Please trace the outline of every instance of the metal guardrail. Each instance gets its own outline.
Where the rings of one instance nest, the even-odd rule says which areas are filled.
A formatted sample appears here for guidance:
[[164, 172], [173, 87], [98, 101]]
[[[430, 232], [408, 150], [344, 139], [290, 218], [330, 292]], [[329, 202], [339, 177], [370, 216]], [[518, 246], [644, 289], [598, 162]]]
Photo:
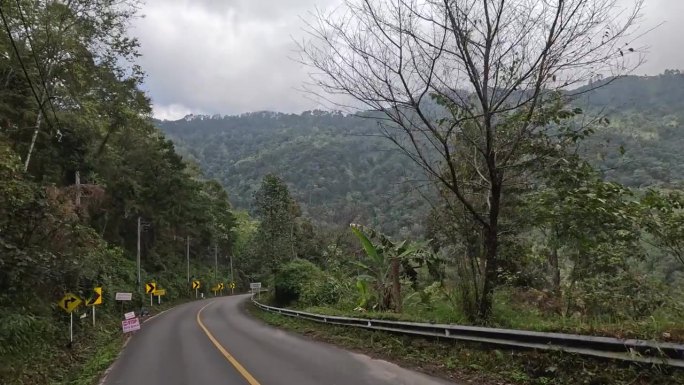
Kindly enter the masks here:
[[252, 302], [258, 307], [266, 311], [328, 324], [356, 327], [402, 334], [451, 339], [504, 346], [511, 348], [559, 351], [583, 355], [642, 363], [665, 365], [684, 368], [684, 344], [668, 343], [664, 342], [571, 334], [541, 332], [445, 324], [420, 323], [358, 318], [324, 315], [268, 306], [260, 303], [252, 296]]

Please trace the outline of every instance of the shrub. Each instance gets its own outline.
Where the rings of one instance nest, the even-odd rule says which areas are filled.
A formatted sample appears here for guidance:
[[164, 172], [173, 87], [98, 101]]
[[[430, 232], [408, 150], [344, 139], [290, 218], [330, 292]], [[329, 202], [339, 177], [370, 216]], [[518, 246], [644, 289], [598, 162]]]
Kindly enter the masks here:
[[617, 274], [604, 274], [580, 281], [572, 294], [574, 298], [572, 302], [574, 310], [591, 317], [608, 317], [618, 320], [641, 319], [651, 316], [658, 308], [667, 308], [675, 311], [675, 302], [666, 286], [645, 276], [622, 271]]
[[319, 267], [309, 261], [300, 259], [295, 259], [282, 266], [276, 274], [274, 283], [275, 289], [275, 301], [278, 306], [285, 306], [297, 301], [302, 306], [322, 305], [335, 303], [339, 298], [339, 285], [337, 280], [323, 272]]

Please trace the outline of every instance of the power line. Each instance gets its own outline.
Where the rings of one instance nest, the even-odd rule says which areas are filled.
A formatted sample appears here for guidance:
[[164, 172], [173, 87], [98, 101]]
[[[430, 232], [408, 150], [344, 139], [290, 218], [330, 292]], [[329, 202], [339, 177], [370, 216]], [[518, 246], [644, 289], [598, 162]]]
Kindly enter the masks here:
[[43, 72], [40, 65], [36, 54], [34, 50], [35, 45], [34, 45], [29, 29], [28, 24], [24, 16], [19, 0], [16, 0], [18, 11], [23, 25], [26, 32], [26, 36], [29, 42], [30, 46], [31, 55], [33, 58], [36, 65], [43, 88], [48, 101], [56, 123], [57, 127], [61, 132], [61, 125], [60, 123], [52, 101], [52, 98], [49, 93], [46, 77]]
[[34, 87], [27, 69], [24, 64], [15, 41], [14, 40], [9, 24], [3, 11], [1, 6], [0, 9], [0, 17], [2, 20], [9, 39], [27, 81], [33, 95], [37, 103], [40, 110], [45, 118], [48, 125], [52, 127], [53, 126], [48, 118], [47, 114], [45, 112], [43, 104], [40, 99]]

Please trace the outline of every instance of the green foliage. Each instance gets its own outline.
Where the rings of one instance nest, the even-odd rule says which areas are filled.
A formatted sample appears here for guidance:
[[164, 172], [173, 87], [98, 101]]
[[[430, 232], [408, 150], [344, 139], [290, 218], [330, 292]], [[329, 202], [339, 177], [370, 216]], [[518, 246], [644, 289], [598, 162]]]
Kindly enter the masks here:
[[[220, 181], [230, 191], [233, 204], [242, 209], [250, 209], [253, 193], [258, 189], [262, 177], [269, 172], [280, 175], [289, 186], [293, 197], [299, 202], [303, 214], [321, 223], [345, 226], [351, 222], [365, 223], [390, 235], [405, 238], [422, 235], [423, 227], [420, 220], [429, 210], [429, 204], [414, 192], [418, 184], [410, 182], [425, 180], [420, 170], [408, 159], [377, 136], [377, 122], [371, 119], [331, 112], [310, 111], [299, 115], [270, 112], [249, 113], [238, 116], [190, 116], [177, 121], [155, 121], [157, 125], [172, 138], [185, 154], [198, 161], [207, 175]], [[587, 118], [600, 114], [602, 124], [588, 127], [596, 132], [582, 140], [579, 151], [606, 179], [631, 187], [655, 186], [676, 187], [684, 177], [682, 169], [671, 165], [684, 164], [682, 125], [684, 120], [681, 92], [684, 87], [684, 75], [675, 70], [656, 76], [627, 76], [614, 80], [609, 86], [581, 94], [575, 102]], [[574, 107], [567, 107], [563, 114], [575, 113]], [[566, 138], [575, 135], [572, 131], [567, 131]]]
[[678, 191], [663, 192], [655, 190], [649, 190], [641, 199], [643, 210], [642, 224], [649, 233], [652, 238], [646, 240], [656, 246], [666, 251], [669, 257], [674, 259], [684, 266], [684, 195]]
[[677, 299], [673, 298], [665, 284], [646, 276], [637, 275], [622, 271], [618, 273], [604, 274], [582, 280], [570, 295], [574, 298], [572, 310], [576, 310], [591, 317], [608, 319], [616, 321], [621, 321], [647, 318], [654, 314], [660, 309], [665, 309], [673, 314], [682, 314], [682, 308], [677, 303]]
[[290, 196], [288, 188], [282, 180], [274, 175], [268, 175], [263, 178], [261, 186], [254, 196], [256, 214], [260, 220], [254, 240], [257, 258], [272, 271], [277, 270], [283, 261], [294, 258], [296, 254], [294, 233], [295, 219], [300, 214], [297, 205]]
[[[0, 293], [0, 383], [74, 383], [63, 373], [87, 360], [80, 353], [112, 341], [112, 335], [98, 338], [86, 322], [76, 321], [76, 340], [73, 349], [67, 353], [64, 337], [68, 318], [54, 304], [67, 291], [87, 299], [95, 286], [104, 286], [105, 303], [97, 309], [101, 320], [115, 331], [121, 310], [112, 299], [116, 290], [137, 293], [132, 306], [139, 307], [144, 301], [139, 292], [135, 259], [138, 240], [138, 218], [142, 219], [141, 243], [142, 280], [154, 280], [168, 290], [167, 301], [189, 296], [186, 274], [185, 251], [187, 237], [191, 237], [191, 272], [206, 282], [213, 280], [214, 245], [222, 251], [217, 279], [227, 282], [227, 256], [233, 247], [236, 222], [225, 189], [217, 182], [207, 181], [175, 151], [174, 147], [150, 121], [150, 101], [140, 89], [143, 73], [133, 61], [138, 55], [136, 40], [128, 36], [127, 27], [138, 10], [137, 1], [96, 0], [61, 2], [3, 2], [2, 8], [10, 33], [0, 32], [0, 96]], [[46, 362], [61, 369], [48, 372]]]
[[367, 308], [368, 304], [373, 298], [371, 291], [369, 289], [368, 281], [363, 279], [358, 279], [355, 286], [357, 290], [359, 299], [357, 307], [363, 309]]
[[427, 203], [416, 193], [417, 183], [410, 182], [425, 179], [419, 169], [408, 159], [380, 138], [375, 137], [378, 122], [363, 117], [323, 111], [308, 111], [298, 115], [270, 112], [247, 113], [237, 116], [190, 116], [177, 121], [155, 121], [157, 125], [174, 140], [182, 152], [199, 163], [207, 176], [219, 180], [231, 193], [231, 201], [237, 208], [248, 209], [254, 215], [253, 195], [260, 188], [263, 177], [268, 174], [278, 175], [287, 184], [293, 199], [297, 201], [303, 215], [312, 219], [316, 226], [347, 225], [353, 221], [367, 223], [388, 233], [399, 236], [419, 235], [421, 228], [419, 218]]
[[306, 260], [298, 259], [294, 259], [281, 267], [276, 274], [274, 281], [274, 298], [276, 302], [281, 305], [286, 305], [296, 302], [301, 306], [309, 306], [317, 304], [329, 304], [336, 303], [339, 298], [339, 291], [337, 282], [314, 264]]
[[[365, 228], [360, 225], [350, 224], [352, 233], [358, 238], [368, 258], [364, 261], [356, 262], [356, 265], [362, 269], [364, 273], [358, 279], [369, 281], [374, 289], [377, 302], [373, 307], [378, 306], [381, 310], [392, 309], [401, 312], [401, 291], [400, 274], [407, 275], [413, 273], [413, 268], [410, 263], [410, 258], [420, 258], [421, 245], [404, 241], [397, 245], [388, 238], [372, 229]], [[366, 304], [370, 298], [365, 291], [360, 291], [360, 302]]]

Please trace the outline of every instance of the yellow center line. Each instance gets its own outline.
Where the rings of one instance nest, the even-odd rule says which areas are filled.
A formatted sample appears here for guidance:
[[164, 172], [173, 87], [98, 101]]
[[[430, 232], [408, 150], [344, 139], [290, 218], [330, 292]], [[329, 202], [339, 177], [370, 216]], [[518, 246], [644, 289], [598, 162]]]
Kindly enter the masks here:
[[218, 341], [211, 333], [201, 320], [200, 316], [203, 310], [215, 302], [211, 302], [200, 309], [197, 314], [196, 317], [197, 322], [209, 339], [214, 345], [222, 354], [233, 366], [244, 378], [250, 385], [260, 385], [260, 383], [237, 361]]

